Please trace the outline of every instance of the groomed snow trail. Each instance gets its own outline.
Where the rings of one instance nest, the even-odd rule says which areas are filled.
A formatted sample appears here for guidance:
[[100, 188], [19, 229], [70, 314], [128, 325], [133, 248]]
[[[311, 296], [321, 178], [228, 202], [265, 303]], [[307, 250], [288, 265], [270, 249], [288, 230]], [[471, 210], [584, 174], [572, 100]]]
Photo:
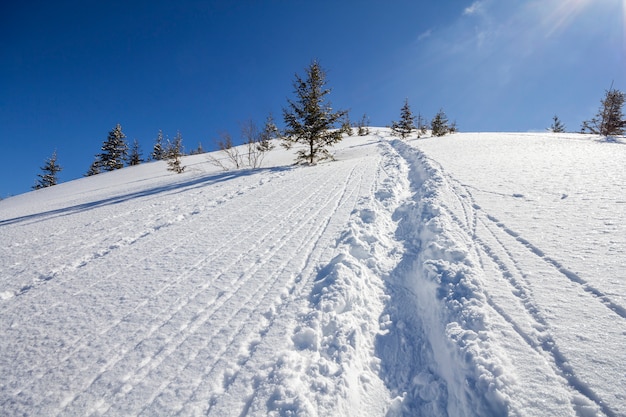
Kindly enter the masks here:
[[612, 417], [626, 415], [626, 280], [626, 206], [622, 188], [626, 181], [626, 146], [577, 135], [503, 134], [466, 134], [401, 141], [382, 129], [370, 137], [346, 138], [336, 149], [337, 161], [310, 167], [292, 167], [293, 153], [278, 149], [269, 154], [264, 169], [218, 172], [203, 155], [184, 158], [187, 169], [181, 176], [167, 172], [162, 161], [58, 185], [0, 202], [0, 414], [39, 416], [429, 416], [442, 417], [525, 416]]
[[[198, 163], [182, 176], [172, 179], [172, 173], [151, 184], [149, 177], [128, 183], [116, 172], [109, 175], [100, 194], [68, 192], [72, 197], [35, 209], [24, 204], [17, 212], [11, 205], [2, 217], [2, 281], [0, 357], [0, 406], [3, 415], [87, 416], [92, 415], [288, 415], [292, 413], [313, 415], [384, 414], [389, 396], [379, 376], [373, 345], [385, 297], [380, 273], [384, 273], [393, 244], [387, 248], [379, 235], [393, 232], [393, 225], [374, 226], [387, 220], [377, 217], [376, 205], [393, 211], [393, 178], [388, 178], [377, 144], [360, 141], [357, 146], [344, 148], [340, 161], [307, 168], [279, 168], [208, 174], [201, 173], [209, 164]], [[49, 195], [65, 189], [60, 186], [37, 195]]]

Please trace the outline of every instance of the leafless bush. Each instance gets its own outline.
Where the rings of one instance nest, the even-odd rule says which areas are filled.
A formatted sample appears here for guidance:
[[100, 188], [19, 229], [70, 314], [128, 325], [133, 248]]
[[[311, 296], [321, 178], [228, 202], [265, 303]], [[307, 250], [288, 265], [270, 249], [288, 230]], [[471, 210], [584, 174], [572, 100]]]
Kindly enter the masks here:
[[273, 124], [269, 128], [267, 123], [262, 132], [252, 120], [248, 120], [240, 124], [242, 142], [245, 146], [246, 153], [242, 153], [240, 147], [234, 146], [232, 136], [227, 132], [220, 133], [221, 138], [217, 143], [218, 148], [225, 157], [219, 158], [209, 155], [208, 159], [210, 163], [224, 170], [228, 170], [230, 165], [237, 169], [244, 167], [257, 168], [261, 166], [266, 152], [272, 150], [274, 146], [270, 141], [277, 130]]
[[263, 157], [263, 153], [259, 149], [257, 145], [260, 140], [260, 133], [255, 123], [251, 120], [248, 120], [240, 124], [241, 134], [243, 140], [246, 146], [247, 152], [245, 156], [247, 165], [252, 168], [256, 168], [260, 166]]

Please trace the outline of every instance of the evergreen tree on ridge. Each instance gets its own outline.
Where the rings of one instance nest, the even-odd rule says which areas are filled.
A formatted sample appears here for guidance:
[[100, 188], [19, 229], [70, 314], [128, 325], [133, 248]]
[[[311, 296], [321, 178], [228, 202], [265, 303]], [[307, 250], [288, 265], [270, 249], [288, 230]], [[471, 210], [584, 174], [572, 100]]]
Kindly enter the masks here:
[[334, 111], [326, 98], [331, 90], [325, 88], [326, 82], [326, 74], [317, 61], [313, 61], [306, 70], [307, 78], [303, 79], [296, 74], [296, 79], [293, 84], [297, 98], [295, 101], [288, 100], [288, 107], [282, 110], [286, 127], [283, 139], [283, 146], [288, 149], [297, 144], [305, 145], [304, 149], [299, 149], [297, 153], [297, 161], [312, 164], [325, 159], [334, 159], [327, 148], [341, 141], [343, 133], [341, 129], [336, 129], [336, 125], [344, 119], [348, 112], [344, 110]]
[[43, 174], [38, 174], [39, 180], [32, 188], [36, 190], [38, 189], [45, 188], [56, 185], [58, 181], [57, 176], [58, 172], [62, 171], [62, 167], [57, 164], [57, 155], [55, 150], [51, 157], [47, 159], [45, 165], [41, 169]]

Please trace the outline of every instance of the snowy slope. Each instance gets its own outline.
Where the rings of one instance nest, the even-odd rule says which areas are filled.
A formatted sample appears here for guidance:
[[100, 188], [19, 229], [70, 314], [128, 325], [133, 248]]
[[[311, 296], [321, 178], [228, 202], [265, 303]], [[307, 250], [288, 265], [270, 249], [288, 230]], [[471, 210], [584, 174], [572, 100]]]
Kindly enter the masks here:
[[222, 172], [208, 162], [205, 154], [184, 158], [187, 169], [181, 176], [167, 172], [162, 161], [83, 179], [0, 201], [0, 414], [42, 416], [128, 415], [301, 416], [502, 416], [626, 416], [626, 265], [626, 199], [624, 195], [626, 146], [576, 135], [526, 134], [469, 134], [399, 141], [382, 128], [367, 138], [346, 138], [336, 149], [337, 161], [310, 167], [292, 167], [293, 153], [278, 148], [268, 155], [262, 169]]

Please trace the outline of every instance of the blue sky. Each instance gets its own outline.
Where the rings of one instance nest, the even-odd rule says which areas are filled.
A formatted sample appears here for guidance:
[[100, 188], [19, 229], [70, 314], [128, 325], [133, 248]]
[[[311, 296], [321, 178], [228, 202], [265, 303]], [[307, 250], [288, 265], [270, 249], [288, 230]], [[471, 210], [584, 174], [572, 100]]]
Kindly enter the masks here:
[[372, 125], [385, 126], [398, 117], [404, 98], [408, 98], [412, 110], [430, 118], [442, 107], [461, 131], [535, 131], [547, 128], [556, 113], [569, 130], [577, 131], [582, 121], [594, 116], [605, 90], [611, 86], [626, 91], [626, 0], [450, 0], [445, 2], [408, 0], [312, 1], [287, 0], [191, 1], [60, 1], [4, 2], [0, 9], [0, 118], [4, 155], [0, 170], [0, 198], [29, 191], [46, 159], [56, 150], [63, 171], [59, 175], [61, 183], [82, 177], [111, 129], [119, 122], [130, 143], [137, 138], [146, 157], [159, 130], [172, 139], [180, 130], [187, 151], [201, 144], [209, 150], [221, 131], [229, 131], [236, 139], [240, 122], [251, 119], [261, 125], [270, 111], [281, 125], [283, 108], [292, 96], [292, 80], [315, 58], [326, 70], [334, 108], [350, 109], [353, 121], [367, 113]]

